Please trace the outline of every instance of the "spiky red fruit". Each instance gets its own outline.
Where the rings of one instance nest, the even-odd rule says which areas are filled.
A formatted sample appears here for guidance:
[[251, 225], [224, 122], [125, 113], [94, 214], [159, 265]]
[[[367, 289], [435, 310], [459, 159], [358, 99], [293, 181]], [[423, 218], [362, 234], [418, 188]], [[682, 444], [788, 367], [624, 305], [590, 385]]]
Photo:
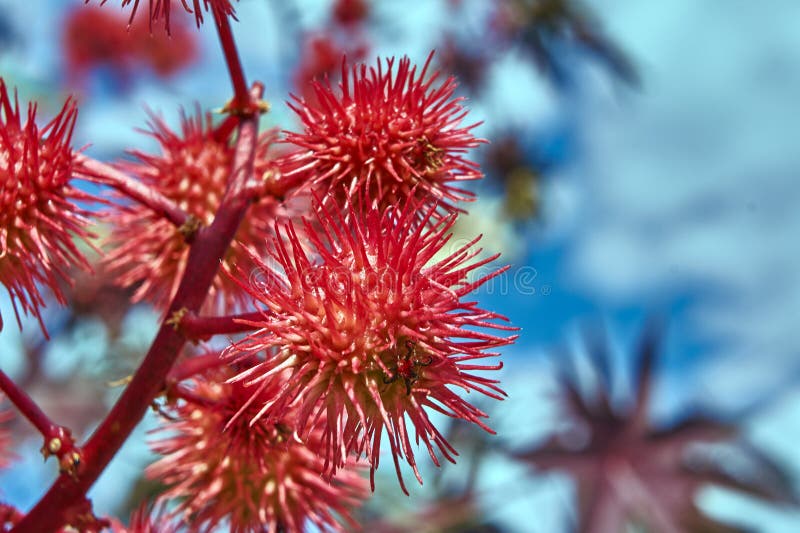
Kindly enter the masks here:
[[175, 497], [181, 500], [177, 508], [194, 530], [209, 531], [225, 520], [233, 532], [268, 531], [301, 532], [308, 521], [323, 531], [343, 531], [342, 520], [355, 529], [355, 524], [349, 513], [349, 508], [360, 503], [366, 495], [366, 482], [353, 467], [343, 470], [332, 480], [324, 476], [323, 460], [320, 456], [322, 442], [320, 432], [313, 432], [302, 442], [295, 435], [296, 420], [292, 411], [275, 418], [262, 417], [251, 423], [258, 408], [279, 391], [280, 381], [274, 381], [254, 399], [252, 390], [239, 383], [221, 383], [220, 377], [196, 379], [188, 397], [169, 409], [170, 421], [163, 429], [169, 436], [152, 444], [153, 450], [165, 456], [147, 469], [148, 476], [163, 482], [170, 487], [161, 497], [161, 502]]
[[[232, 168], [234, 150], [227, 133], [213, 127], [210, 115], [205, 115], [198, 110], [194, 116], [182, 116], [181, 133], [174, 132], [158, 117], [152, 117], [150, 134], [161, 144], [161, 155], [151, 155], [136, 151], [132, 153], [140, 161], [120, 164], [121, 168], [176, 203], [202, 226], [210, 225], [224, 195]], [[121, 285], [137, 286], [134, 301], [146, 300], [165, 310], [176, 291], [186, 265], [190, 249], [184, 232], [145, 206], [134, 204], [113, 211], [109, 216], [114, 228], [109, 241], [111, 249], [105, 260]], [[252, 207], [239, 229], [222, 263], [224, 270], [236, 265], [247, 270], [250, 256], [243, 251], [246, 245], [262, 251], [279, 207], [273, 198], [265, 198]], [[226, 276], [217, 276], [210, 291], [207, 305], [218, 312], [229, 312], [236, 308], [243, 295], [241, 289]], [[259, 177], [272, 169], [268, 153], [274, 135], [264, 134], [259, 139], [256, 151], [256, 172]]]
[[438, 466], [437, 450], [451, 462], [456, 453], [429, 418], [428, 409], [474, 423], [491, 432], [481, 419], [488, 416], [450, 389], [478, 392], [500, 400], [504, 395], [497, 381], [471, 373], [476, 370], [499, 370], [503, 364], [475, 364], [480, 360], [499, 355], [488, 351], [514, 341], [482, 330], [515, 329], [492, 321], [503, 316], [477, 308], [476, 302], [461, 301], [466, 295], [506, 269], [500, 269], [472, 282], [467, 277], [497, 257], [476, 261], [475, 240], [440, 259], [434, 259], [446, 246], [455, 215], [432, 222], [436, 204], [421, 211], [415, 202], [407, 202], [400, 210], [352, 209], [344, 215], [332, 209], [317, 207], [317, 225], [306, 220], [305, 227], [313, 254], [306, 251], [291, 223], [281, 228], [272, 258], [282, 271], [277, 272], [262, 262], [262, 285], [245, 287], [267, 310], [262, 320], [250, 323], [260, 329], [229, 349], [230, 358], [248, 367], [235, 378], [259, 391], [280, 376], [282, 389], [267, 401], [261, 400], [257, 417], [279, 412], [286, 406], [300, 406], [301, 429], [313, 428], [321, 419], [325, 419], [325, 458], [332, 471], [344, 465], [351, 451], [369, 458], [373, 471], [379, 464], [381, 435], [386, 432], [401, 485], [399, 459], [404, 457], [419, 480], [408, 421]]
[[461, 104], [461, 98], [452, 98], [457, 84], [452, 77], [435, 86], [437, 73], [426, 79], [431, 55], [420, 73], [406, 56], [396, 65], [394, 59], [387, 59], [385, 69], [382, 63], [368, 69], [366, 65], [343, 66], [338, 95], [329, 82], [314, 82], [315, 99], [305, 100], [294, 96], [295, 103], [290, 105], [300, 118], [304, 128], [302, 133], [287, 132], [286, 141], [301, 149], [292, 159], [298, 172], [308, 174], [307, 181], [331, 191], [341, 201], [354, 198], [360, 188], [364, 198], [384, 206], [402, 204], [404, 198], [412, 196], [425, 206], [436, 200], [442, 211], [454, 211], [456, 202], [473, 199], [471, 193], [452, 184], [459, 182], [483, 177], [475, 163], [465, 159], [465, 153], [482, 142], [469, 132], [475, 125], [459, 127], [466, 113]]
[[59, 280], [68, 280], [66, 273], [73, 264], [88, 270], [89, 266], [73, 238], [86, 240], [93, 236], [88, 230], [88, 212], [78, 207], [74, 202], [92, 200], [90, 196], [70, 186], [75, 155], [71, 147], [71, 138], [77, 113], [74, 101], [68, 100], [55, 118], [41, 129], [35, 124], [36, 106], [30, 103], [24, 124], [16, 94], [12, 103], [4, 81], [0, 79], [0, 202], [0, 282], [8, 289], [19, 322], [18, 304], [24, 313], [32, 313], [41, 323], [40, 308], [46, 304], [39, 287], [48, 288], [60, 303], [64, 303], [64, 298], [59, 286]]
[[[194, 14], [196, 23], [198, 27], [203, 23], [204, 19], [203, 11], [211, 12], [216, 17], [234, 16], [235, 12], [230, 0], [191, 0], [191, 6], [189, 0], [180, 0], [181, 5], [186, 12]], [[148, 18], [151, 25], [162, 20], [167, 33], [171, 32], [170, 22], [171, 8], [173, 4], [178, 2], [178, 0], [148, 0]], [[132, 4], [130, 19], [131, 24], [139, 8], [140, 0], [122, 0], [121, 5], [124, 8]], [[101, 0], [100, 5], [104, 4], [109, 0]], [[83, 0], [87, 3], [91, 0]]]

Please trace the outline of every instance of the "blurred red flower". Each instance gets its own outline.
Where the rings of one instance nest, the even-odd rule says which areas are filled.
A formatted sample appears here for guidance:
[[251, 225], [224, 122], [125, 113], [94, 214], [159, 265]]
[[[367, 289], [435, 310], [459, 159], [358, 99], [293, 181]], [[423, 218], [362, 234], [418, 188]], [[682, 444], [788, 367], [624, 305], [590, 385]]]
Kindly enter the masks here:
[[68, 77], [73, 84], [81, 83], [90, 71], [98, 67], [107, 67], [122, 85], [128, 85], [133, 70], [142, 67], [150, 68], [158, 76], [169, 77], [192, 63], [198, 58], [199, 48], [194, 33], [181, 24], [173, 24], [171, 36], [158, 32], [152, 33], [145, 24], [137, 23], [130, 25], [124, 15], [95, 7], [77, 7], [69, 12], [64, 23], [62, 41]]

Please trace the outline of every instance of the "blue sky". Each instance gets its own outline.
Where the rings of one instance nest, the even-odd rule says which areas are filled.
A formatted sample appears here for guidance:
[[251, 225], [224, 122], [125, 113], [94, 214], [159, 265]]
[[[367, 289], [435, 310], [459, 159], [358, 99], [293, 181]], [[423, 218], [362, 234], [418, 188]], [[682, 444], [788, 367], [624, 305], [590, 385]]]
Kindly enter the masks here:
[[[492, 213], [499, 200], [485, 195], [473, 211], [490, 247], [499, 247], [516, 267], [534, 267], [536, 292], [484, 295], [485, 305], [502, 310], [523, 330], [519, 343], [507, 351], [507, 367], [532, 383], [547, 382], [547, 369], [539, 363], [553, 347], [564, 343], [579, 323], [607, 321], [622, 341], [631, 337], [644, 315], [654, 310], [669, 314], [671, 327], [659, 409], [668, 418], [693, 399], [730, 411], [769, 391], [783, 391], [770, 406], [747, 422], [749, 435], [787, 461], [794, 473], [800, 474], [800, 457], [792, 447], [800, 435], [800, 390], [788, 378], [800, 370], [797, 324], [800, 319], [800, 156], [798, 122], [800, 115], [800, 4], [794, 0], [728, 0], [649, 2], [630, 0], [592, 0], [606, 29], [632, 57], [644, 80], [640, 92], [623, 88], [591, 61], [577, 63], [571, 88], [561, 93], [516, 57], [498, 58], [485, 100], [470, 103], [476, 117], [486, 121], [478, 133], [487, 138], [511, 121], [541, 136], [567, 133], [571, 157], [550, 176], [544, 186], [546, 222], [522, 231], [499, 225]], [[176, 101], [187, 106], [196, 97], [207, 107], [218, 107], [228, 96], [224, 71], [210, 26], [201, 32], [207, 59], [167, 87], [141, 82], [122, 98], [109, 93], [82, 107], [78, 139], [93, 142], [92, 154], [113, 154], [144, 139], [132, 129], [143, 125], [142, 102], [174, 118]], [[58, 83], [59, 64], [54, 31], [66, 2], [52, 0], [0, 1], [0, 9], [24, 29], [24, 45], [0, 57], [0, 69], [30, 94], [51, 94]], [[235, 26], [249, 75], [266, 80], [274, 124], [290, 125], [282, 71], [297, 51], [297, 39], [281, 39], [274, 11], [266, 1], [240, 1], [241, 23]], [[470, 22], [448, 20], [439, 1], [420, 2], [411, 10], [406, 2], [383, 1], [378, 15], [391, 24], [393, 39], [378, 40], [377, 52], [425, 58], [440, 27]], [[712, 491], [702, 501], [723, 516], [744, 517], [769, 532], [797, 531], [800, 515], [772, 512]], [[557, 480], [533, 480], [537, 510], [569, 497], [569, 489]], [[322, 3], [305, 0], [300, 11], [305, 25], [319, 23]], [[518, 407], [514, 392], [530, 387], [510, 380], [508, 406], [498, 407], [499, 418]], [[16, 342], [10, 319], [0, 339], [5, 348]], [[465, 0], [477, 19], [485, 10], [485, 1]], [[505, 518], [520, 531], [529, 531], [513, 510]], [[20, 489], [5, 495], [27, 505], [31, 498]], [[496, 468], [496, 476], [512, 475], [507, 464]], [[542, 517], [543, 532], [559, 521]], [[2, 367], [14, 364], [5, 351]]]

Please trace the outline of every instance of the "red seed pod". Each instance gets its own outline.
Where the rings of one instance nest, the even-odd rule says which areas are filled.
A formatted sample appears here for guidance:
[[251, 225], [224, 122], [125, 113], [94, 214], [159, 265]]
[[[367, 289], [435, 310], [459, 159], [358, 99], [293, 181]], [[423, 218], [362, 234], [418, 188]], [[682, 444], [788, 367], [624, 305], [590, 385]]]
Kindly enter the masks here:
[[469, 131], [477, 124], [461, 127], [460, 123], [466, 114], [459, 98], [454, 98], [455, 81], [452, 77], [435, 86], [437, 74], [427, 77], [431, 55], [420, 73], [407, 57], [397, 63], [392, 59], [369, 69], [363, 64], [349, 68], [343, 64], [340, 91], [335, 91], [329, 81], [314, 82], [315, 100], [296, 98], [292, 107], [302, 121], [303, 132], [287, 132], [286, 141], [299, 149], [290, 162], [298, 172], [306, 174], [308, 182], [327, 191], [341, 204], [362, 197], [383, 206], [403, 204], [405, 198], [412, 196], [423, 206], [436, 202], [442, 215], [456, 210], [455, 202], [472, 200], [472, 193], [453, 185], [458, 182], [479, 179], [482, 175], [477, 164], [464, 158], [467, 152], [484, 141], [475, 138]]
[[251, 423], [254, 416], [264, 402], [276, 395], [281, 386], [279, 378], [259, 388], [252, 402], [254, 390], [240, 383], [225, 383], [229, 374], [195, 378], [181, 400], [165, 411], [170, 420], [160, 431], [167, 435], [152, 444], [153, 451], [164, 456], [147, 469], [147, 476], [165, 483], [169, 489], [159, 497], [161, 502], [180, 500], [176, 510], [191, 527], [191, 531], [209, 531], [225, 520], [233, 532], [265, 531], [303, 532], [308, 521], [324, 532], [351, 531], [357, 527], [349, 513], [350, 508], [361, 503], [367, 494], [366, 483], [353, 462], [334, 478], [324, 475], [324, 461], [321, 455], [324, 446], [322, 431], [312, 431], [303, 441], [295, 434], [296, 420], [294, 411], [287, 411], [276, 417], [262, 417]]
[[[179, 229], [149, 208], [138, 204], [120, 206], [107, 216], [114, 228], [108, 242], [110, 249], [105, 261], [121, 286], [136, 287], [133, 301], [147, 301], [164, 311], [175, 294], [185, 268], [189, 253], [188, 236], [199, 228], [210, 225], [225, 193], [233, 162], [234, 148], [226, 134], [222, 135], [213, 125], [209, 114], [204, 114], [198, 109], [194, 116], [182, 115], [180, 132], [172, 131], [161, 118], [152, 115], [149, 134], [160, 143], [161, 154], [153, 155], [137, 151], [131, 152], [139, 161], [118, 166], [173, 201], [191, 217], [192, 225]], [[251, 207], [222, 263], [223, 270], [235, 265], [244, 270], [254, 269], [244, 248], [250, 246], [257, 250], [265, 250], [266, 241], [276, 217], [280, 216], [282, 208], [274, 198], [266, 197]], [[223, 313], [235, 311], [247, 295], [227, 276], [217, 276], [206, 301], [208, 309]], [[270, 132], [260, 136], [256, 151], [256, 175], [260, 177], [274, 170], [269, 151], [275, 135]]]
[[350, 25], [357, 24], [363, 21], [368, 17], [370, 9], [368, 0], [336, 0], [333, 9], [333, 17], [336, 22], [345, 25]]
[[87, 241], [93, 236], [88, 230], [88, 212], [76, 205], [75, 201], [91, 201], [95, 198], [69, 185], [74, 165], [75, 154], [71, 147], [71, 138], [78, 110], [70, 98], [53, 120], [40, 129], [35, 122], [36, 106], [30, 103], [24, 123], [16, 95], [12, 104], [4, 80], [0, 79], [0, 204], [0, 281], [8, 290], [19, 322], [19, 310], [32, 314], [41, 322], [40, 308], [46, 305], [41, 291], [42, 287], [50, 291], [61, 304], [65, 303], [58, 280], [69, 280], [67, 273], [73, 265], [89, 271], [89, 264], [79, 249], [77, 239]]
[[73, 83], [81, 83], [90, 70], [99, 67], [106, 67], [123, 86], [128, 84], [135, 68], [147, 67], [160, 77], [167, 77], [190, 65], [197, 57], [199, 52], [195, 34], [183, 24], [173, 25], [171, 36], [160, 33], [151, 33], [146, 24], [138, 21], [131, 26], [124, 15], [97, 7], [78, 7], [71, 10], [65, 18], [62, 39], [62, 47], [69, 77]]
[[228, 358], [244, 367], [235, 379], [255, 388], [281, 376], [282, 388], [266, 402], [254, 396], [253, 400], [260, 410], [253, 420], [274, 415], [287, 406], [300, 405], [301, 437], [304, 423], [326, 418], [324, 455], [332, 471], [345, 465], [350, 453], [364, 454], [374, 470], [378, 465], [382, 435], [386, 433], [401, 485], [399, 460], [405, 458], [421, 482], [409, 434], [412, 428], [429, 453], [434, 463], [439, 464], [437, 452], [452, 462], [456, 453], [429, 417], [428, 410], [471, 422], [490, 432], [482, 420], [487, 415], [451, 390], [457, 388], [501, 399], [505, 396], [497, 381], [472, 372], [499, 370], [503, 364], [480, 361], [499, 356], [494, 350], [515, 340], [484, 331], [515, 329], [497, 322], [505, 320], [501, 315], [478, 308], [476, 303], [462, 298], [506, 269], [497, 269], [474, 281], [467, 278], [497, 257], [476, 261], [475, 240], [437, 260], [433, 257], [443, 253], [455, 216], [429, 223], [436, 210], [436, 204], [423, 208], [409, 200], [400, 210], [350, 209], [347, 215], [317, 206], [316, 227], [308, 220], [304, 228], [314, 253], [306, 252], [292, 224], [281, 228], [270, 260], [281, 268], [276, 272], [258, 257], [264, 272], [261, 287], [242, 285], [270, 314], [250, 324], [259, 330], [228, 349]]

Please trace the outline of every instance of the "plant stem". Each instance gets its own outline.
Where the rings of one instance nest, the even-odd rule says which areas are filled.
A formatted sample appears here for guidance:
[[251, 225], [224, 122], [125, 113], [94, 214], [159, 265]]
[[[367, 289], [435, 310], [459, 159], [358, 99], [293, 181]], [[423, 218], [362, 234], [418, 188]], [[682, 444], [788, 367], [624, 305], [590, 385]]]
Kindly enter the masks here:
[[129, 198], [148, 207], [156, 213], [173, 223], [177, 227], [183, 226], [187, 221], [189, 217], [179, 206], [156, 190], [145, 185], [113, 167], [88, 157], [82, 154], [77, 154], [75, 160], [79, 167], [74, 173], [84, 178], [111, 186]]
[[0, 388], [19, 411], [42, 435], [47, 442], [57, 431], [60, 426], [51, 421], [51, 420], [25, 391], [21, 389], [10, 379], [6, 373], [0, 370]]
[[168, 380], [174, 383], [178, 383], [193, 376], [201, 373], [207, 370], [221, 366], [225, 364], [219, 353], [208, 353], [203, 355], [199, 355], [185, 359], [173, 367], [168, 376]]
[[199, 316], [192, 314], [186, 314], [181, 320], [179, 326], [180, 331], [190, 339], [196, 339], [207, 338], [214, 335], [231, 334], [252, 331], [259, 328], [251, 323], [254, 322], [264, 322], [265, 312], [252, 312], [238, 315], [214, 317]]
[[225, 60], [228, 68], [234, 91], [234, 96], [230, 106], [231, 110], [235, 112], [244, 112], [248, 110], [252, 112], [250, 104], [251, 100], [237, 48], [232, 34], [228, 17], [224, 15], [220, 16], [214, 11], [217, 29]]
[[[73, 508], [85, 498], [86, 493], [103, 471], [144, 415], [155, 397], [164, 387], [167, 376], [186, 342], [186, 338], [163, 320], [155, 339], [141, 365], [124, 391], [109, 413], [83, 447], [80, 467], [74, 475], [60, 475], [48, 491], [12, 531], [16, 533], [46, 533], [56, 531], [64, 522], [66, 512]], [[227, 250], [250, 204], [241, 193], [253, 170], [258, 131], [258, 112], [241, 116], [231, 175], [222, 202], [211, 226], [199, 231], [190, 249], [184, 274], [166, 316], [171, 316], [177, 311], [184, 308], [193, 313], [199, 310], [219, 269], [221, 259]], [[255, 100], [260, 98], [263, 87], [257, 83], [253, 91]]]

